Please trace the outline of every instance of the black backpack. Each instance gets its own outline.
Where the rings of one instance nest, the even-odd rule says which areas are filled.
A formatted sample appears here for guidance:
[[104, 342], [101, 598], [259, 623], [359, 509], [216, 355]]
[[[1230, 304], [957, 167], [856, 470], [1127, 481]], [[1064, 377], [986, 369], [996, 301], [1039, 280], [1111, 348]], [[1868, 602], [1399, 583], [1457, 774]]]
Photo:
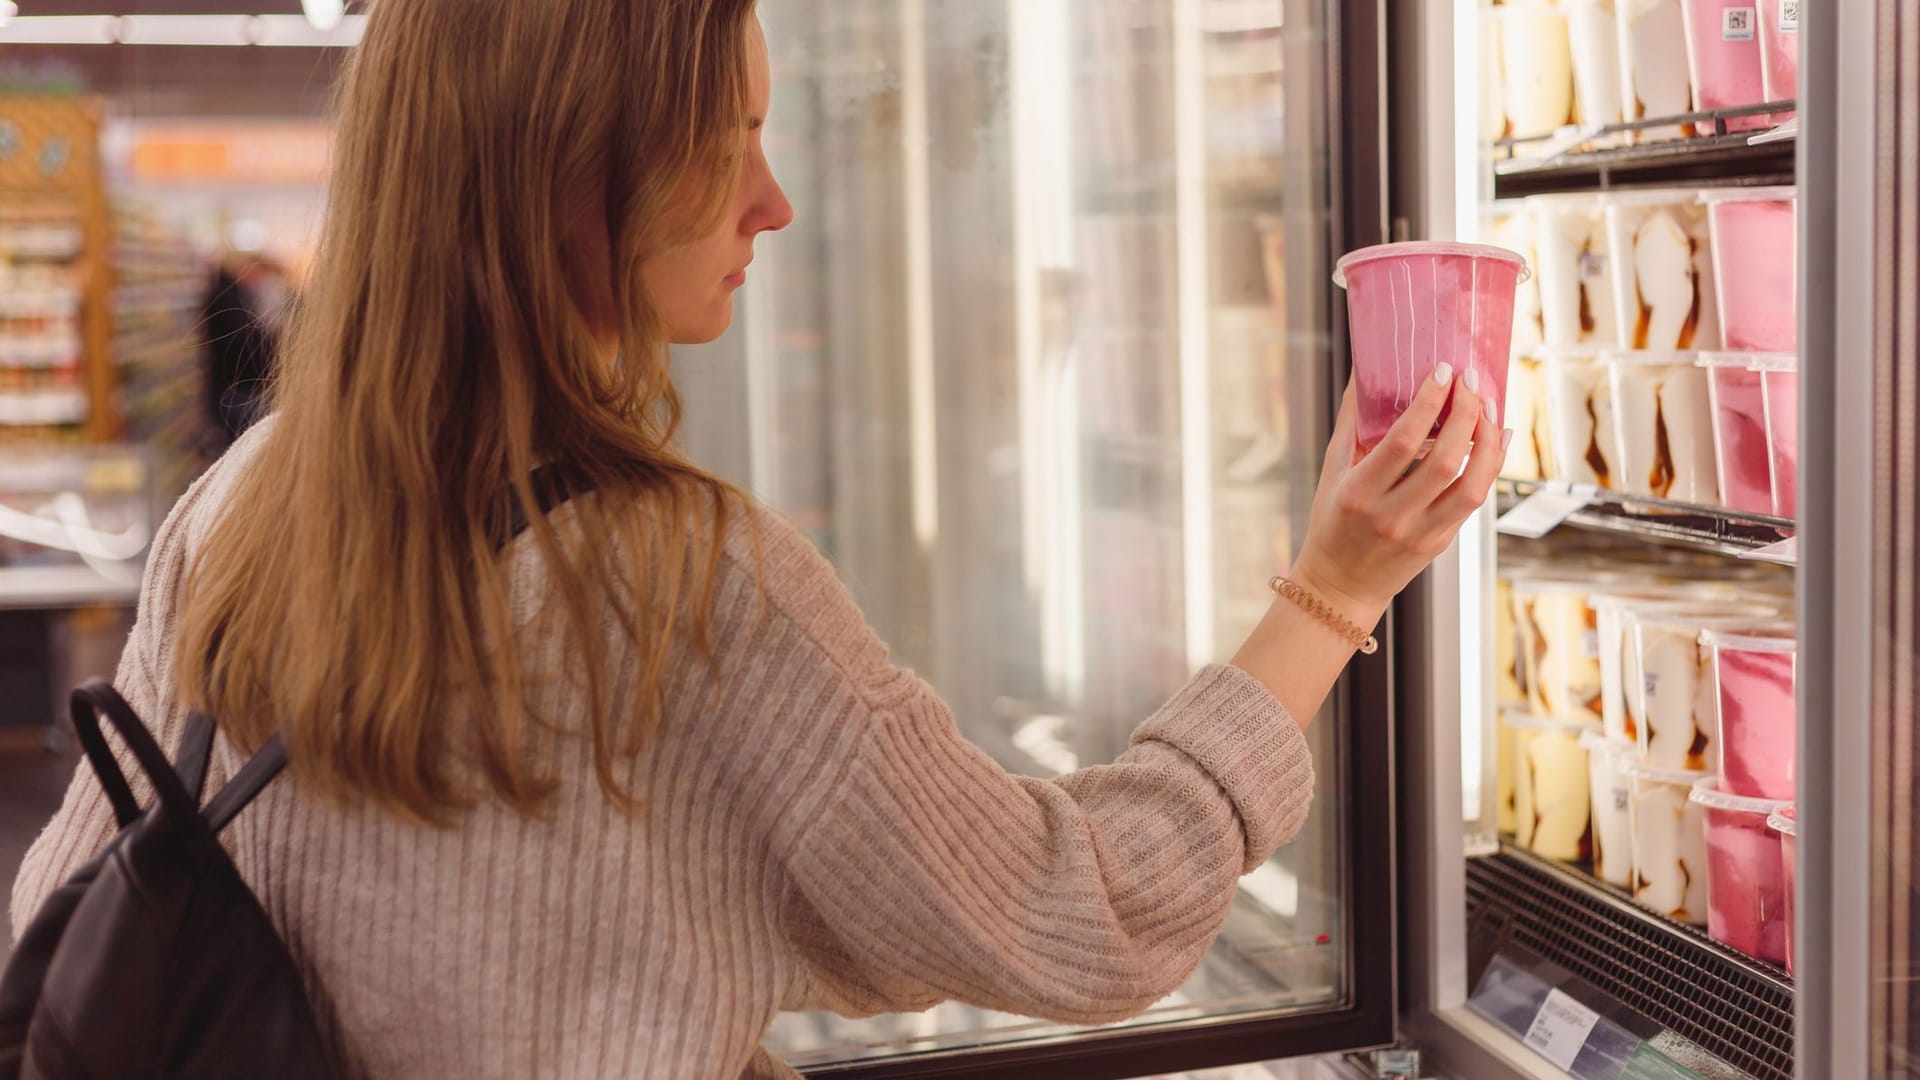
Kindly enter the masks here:
[[[102, 851], [48, 898], [25, 931], [0, 980], [0, 1080], [252, 1080], [321, 1080], [334, 1072], [300, 975], [265, 911], [216, 837], [283, 769], [287, 761], [280, 737], [271, 738], [201, 811], [200, 798], [212, 750], [215, 722], [200, 713], [191, 713], [173, 764], [123, 697], [108, 683], [95, 679], [72, 693], [74, 730], [115, 813], [120, 830]], [[591, 488], [576, 472], [549, 465], [532, 477], [537, 500], [547, 511]], [[104, 714], [154, 787], [156, 802], [143, 812], [99, 725]], [[527, 529], [529, 522], [519, 499], [508, 497], [493, 522], [494, 540], [502, 548]]]

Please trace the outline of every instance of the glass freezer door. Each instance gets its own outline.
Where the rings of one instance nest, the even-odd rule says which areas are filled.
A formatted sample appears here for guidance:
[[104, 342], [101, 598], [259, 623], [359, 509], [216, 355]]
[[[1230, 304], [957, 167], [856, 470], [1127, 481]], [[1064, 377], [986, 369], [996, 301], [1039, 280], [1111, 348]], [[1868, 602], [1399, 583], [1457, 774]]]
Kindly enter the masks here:
[[[1380, 239], [1379, 190], [1378, 17], [1375, 6], [1319, 0], [795, 0], [762, 6], [776, 68], [769, 154], [799, 213], [792, 228], [766, 239], [731, 335], [675, 357], [690, 453], [795, 518], [834, 560], [883, 639], [947, 697], [965, 734], [1016, 773], [1048, 776], [1106, 762], [1125, 750], [1130, 732], [1202, 665], [1229, 657], [1268, 604], [1267, 578], [1289, 563], [1306, 520], [1344, 364], [1344, 315], [1328, 276], [1337, 252]], [[776, 1055], [821, 1075], [1130, 1075], [1382, 1043], [1392, 1039], [1391, 758], [1382, 656], [1344, 687], [1310, 732], [1321, 788], [1303, 834], [1244, 880], [1223, 934], [1188, 983], [1135, 1021], [1095, 1033], [953, 1003], [922, 1013], [853, 1020], [814, 1014], [783, 1015], [768, 1040]]]

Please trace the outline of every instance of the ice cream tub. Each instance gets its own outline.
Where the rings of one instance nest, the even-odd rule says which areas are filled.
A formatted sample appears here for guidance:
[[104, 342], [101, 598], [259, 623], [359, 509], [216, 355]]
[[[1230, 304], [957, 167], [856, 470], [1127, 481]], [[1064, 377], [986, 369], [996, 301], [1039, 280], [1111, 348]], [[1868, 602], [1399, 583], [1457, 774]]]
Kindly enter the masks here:
[[1656, 351], [1718, 349], [1721, 344], [1708, 211], [1699, 201], [1698, 189], [1674, 190], [1620, 191], [1603, 196], [1616, 327], [1615, 340], [1625, 348]]
[[1499, 475], [1512, 479], [1545, 480], [1552, 474], [1545, 363], [1536, 355], [1521, 352], [1511, 359], [1504, 417], [1506, 427], [1515, 432]]
[[1522, 663], [1520, 635], [1515, 613], [1515, 601], [1512, 577], [1502, 575], [1495, 579], [1495, 649], [1497, 702], [1502, 708], [1525, 707], [1528, 701], [1525, 688], [1525, 674]]
[[1603, 733], [1589, 728], [1582, 733], [1581, 741], [1588, 754], [1591, 830], [1591, 860], [1595, 876], [1616, 887], [1627, 888], [1633, 884], [1631, 801], [1632, 785], [1626, 768], [1638, 753], [1636, 743], [1607, 738]]
[[1587, 601], [1593, 585], [1583, 582], [1530, 579], [1516, 582], [1513, 589], [1529, 708], [1537, 715], [1598, 726], [1602, 720], [1599, 659], [1595, 614]]
[[1619, 50], [1619, 37], [1614, 0], [1562, 0], [1561, 7], [1568, 24], [1575, 95], [1575, 110], [1580, 124], [1587, 125], [1616, 125], [1624, 119]]
[[1765, 386], [1763, 376], [1747, 353], [1704, 353], [1698, 362], [1708, 371], [1717, 479], [1721, 505], [1743, 513], [1771, 514], [1774, 506], [1773, 455], [1768, 436]]
[[1731, 601], [1733, 586], [1720, 582], [1692, 582], [1688, 583], [1650, 583], [1590, 594], [1589, 604], [1594, 609], [1601, 684], [1603, 730], [1608, 738], [1637, 743], [1639, 727], [1637, 689], [1641, 681], [1637, 655], [1633, 651], [1626, 627], [1629, 608], [1688, 607], [1723, 599]]
[[1778, 614], [1769, 605], [1717, 605], [1628, 608], [1627, 621], [1640, 678], [1639, 685], [1627, 689], [1638, 696], [1637, 733], [1643, 760], [1659, 766], [1706, 770], [1717, 760], [1718, 699], [1711, 657], [1701, 640], [1704, 630], [1736, 628]]
[[[1498, 26], [1501, 98], [1503, 119], [1498, 135], [1522, 140], [1544, 137], [1575, 121], [1573, 57], [1567, 17], [1552, 5], [1507, 5], [1486, 14]], [[1523, 143], [1519, 152], [1526, 153], [1529, 147]]]
[[1704, 808], [1690, 799], [1695, 784], [1711, 775], [1700, 771], [1664, 768], [1637, 762], [1624, 766], [1632, 789], [1630, 809], [1633, 863], [1632, 896], [1641, 906], [1681, 923], [1703, 927], [1708, 921], [1707, 868], [1708, 859], [1704, 829]]
[[1358, 399], [1358, 445], [1367, 450], [1378, 444], [1440, 362], [1450, 363], [1462, 377], [1469, 369], [1479, 372], [1482, 394], [1504, 411], [1516, 290], [1529, 272], [1520, 254], [1490, 246], [1440, 242], [1406, 242], [1369, 247], [1346, 255], [1337, 264], [1333, 282], [1347, 290], [1355, 385]]
[[[1623, 109], [1629, 121], [1675, 116], [1693, 111], [1693, 97], [1686, 48], [1686, 16], [1682, 0], [1618, 0], [1617, 13]], [[1629, 136], [1635, 143], [1679, 138], [1691, 133], [1690, 125], [1663, 125], [1638, 130]]]
[[1525, 200], [1535, 219], [1535, 249], [1545, 343], [1551, 346], [1618, 345], [1618, 321], [1614, 315], [1606, 217], [1598, 197], [1590, 194], [1538, 195]]
[[1714, 506], [1719, 500], [1713, 433], [1713, 417], [1706, 371], [1698, 367], [1693, 353], [1614, 352], [1603, 356], [1608, 368], [1618, 451], [1616, 487], [1628, 493]]
[[1721, 790], [1718, 777], [1699, 780], [1690, 793], [1690, 801], [1704, 809], [1703, 823], [1707, 852], [1708, 932], [1715, 940], [1768, 963], [1784, 964], [1790, 925], [1787, 915], [1780, 838], [1767, 824], [1773, 813], [1793, 805], [1789, 802], [1732, 795]]
[[1773, 812], [1768, 819], [1768, 825], [1779, 837], [1781, 852], [1782, 896], [1782, 910], [1785, 927], [1784, 937], [1785, 969], [1790, 973], [1794, 972], [1795, 948], [1795, 915], [1797, 884], [1797, 807], [1789, 805]]
[[[1801, 13], [1800, 0], [1758, 0], [1763, 89], [1765, 99], [1770, 103], [1796, 99]], [[1792, 111], [1770, 113], [1773, 124], [1783, 123], [1795, 115]]]
[[1712, 664], [1717, 691], [1718, 767], [1725, 789], [1736, 795], [1787, 800], [1795, 797], [1797, 762], [1797, 639], [1793, 623], [1773, 622], [1740, 627], [1709, 629], [1702, 636]]
[[[1515, 200], [1495, 205], [1487, 223], [1487, 238], [1494, 245], [1520, 254], [1530, 269], [1538, 266], [1535, 240], [1536, 226], [1535, 217], [1523, 201]], [[1517, 286], [1511, 347], [1517, 355], [1545, 343], [1538, 275], [1529, 273]]]
[[[1696, 109], [1704, 112], [1765, 103], [1762, 75], [1759, 16], [1751, 0], [1683, 0], [1688, 67]], [[1765, 129], [1771, 123], [1765, 115], [1730, 118], [1726, 121], [1729, 131]]]
[[1582, 723], [1520, 714], [1507, 714], [1500, 721], [1512, 731], [1515, 756], [1515, 839], [1520, 845], [1540, 855], [1563, 861], [1585, 861], [1591, 850], [1588, 754], [1580, 739], [1591, 727]]
[[1778, 517], [1792, 519], [1796, 517], [1799, 401], [1797, 357], [1791, 353], [1754, 354], [1751, 365], [1761, 374], [1763, 388], [1768, 447], [1771, 465], [1771, 512]]
[[1734, 188], [1704, 190], [1700, 197], [1708, 209], [1715, 275], [1714, 282], [1723, 346], [1730, 351], [1791, 352], [1797, 350], [1797, 246], [1796, 193], [1793, 187]]
[[1547, 414], [1552, 472], [1549, 479], [1612, 489], [1617, 486], [1619, 453], [1610, 378], [1598, 350], [1590, 348], [1562, 348], [1544, 350]]

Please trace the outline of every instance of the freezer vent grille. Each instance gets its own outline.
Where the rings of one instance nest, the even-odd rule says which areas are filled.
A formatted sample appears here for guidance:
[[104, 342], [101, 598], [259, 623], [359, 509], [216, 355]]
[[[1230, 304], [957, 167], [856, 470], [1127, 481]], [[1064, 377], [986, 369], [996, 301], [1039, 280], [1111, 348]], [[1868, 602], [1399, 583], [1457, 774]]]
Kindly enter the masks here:
[[1496, 856], [1468, 861], [1468, 895], [1471, 920], [1494, 918], [1507, 924], [1512, 941], [1572, 972], [1635, 1011], [1760, 1080], [1792, 1080], [1794, 1069], [1794, 993], [1788, 976], [1722, 948], [1695, 930], [1650, 915], [1601, 886], [1511, 849]]

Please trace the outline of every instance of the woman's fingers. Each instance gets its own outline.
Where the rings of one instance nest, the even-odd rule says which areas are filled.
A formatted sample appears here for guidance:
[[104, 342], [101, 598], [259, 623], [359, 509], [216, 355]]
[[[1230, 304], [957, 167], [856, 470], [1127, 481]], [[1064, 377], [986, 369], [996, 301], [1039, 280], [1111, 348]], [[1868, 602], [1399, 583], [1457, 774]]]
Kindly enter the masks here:
[[1423, 509], [1433, 502], [1459, 474], [1480, 422], [1492, 408], [1479, 394], [1481, 380], [1477, 371], [1470, 369], [1466, 374], [1456, 379], [1451, 401], [1451, 410], [1435, 440], [1434, 446], [1395, 489], [1394, 497], [1412, 508]]
[[1323, 463], [1321, 486], [1323, 490], [1328, 489], [1352, 466], [1356, 448], [1357, 416], [1357, 401], [1353, 381], [1348, 381]]
[[1513, 433], [1501, 430], [1488, 413], [1483, 412], [1474, 432], [1474, 446], [1463, 471], [1432, 505], [1436, 527], [1446, 530], [1449, 536], [1485, 502], [1504, 462]]
[[1384, 493], [1398, 483], [1421, 453], [1447, 400], [1456, 376], [1452, 364], [1443, 362], [1436, 366], [1432, 377], [1425, 381], [1406, 410], [1377, 445], [1354, 468], [1355, 476], [1369, 489]]

